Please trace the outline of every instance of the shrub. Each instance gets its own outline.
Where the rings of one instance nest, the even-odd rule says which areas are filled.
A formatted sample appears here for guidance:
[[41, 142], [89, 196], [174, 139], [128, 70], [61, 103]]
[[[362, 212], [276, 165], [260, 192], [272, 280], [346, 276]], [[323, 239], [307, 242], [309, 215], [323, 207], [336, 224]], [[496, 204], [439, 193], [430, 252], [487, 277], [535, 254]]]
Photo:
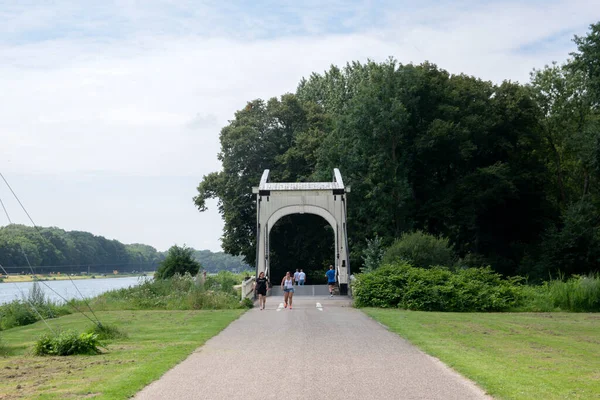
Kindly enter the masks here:
[[240, 284], [242, 280], [238, 275], [228, 271], [220, 271], [215, 275], [211, 276], [207, 276], [205, 284], [205, 288], [209, 290], [223, 291], [224, 292], [233, 294], [235, 293], [234, 286]]
[[4, 344], [4, 343], [1, 336], [0, 337], [0, 356], [6, 356], [10, 353]]
[[404, 261], [416, 267], [427, 268], [433, 266], [446, 266], [453, 265], [455, 257], [453, 249], [447, 238], [439, 238], [421, 231], [417, 231], [410, 233], [405, 233], [390, 246], [386, 251], [382, 260], [382, 264], [389, 264], [400, 261]]
[[159, 280], [153, 280], [141, 278], [140, 285], [105, 292], [93, 299], [90, 304], [96, 310], [150, 309], [173, 309], [180, 310], [203, 309], [232, 309], [241, 307], [239, 295], [232, 285], [241, 283], [243, 275], [224, 272], [213, 276], [209, 276], [203, 285], [188, 273], [182, 276], [178, 274], [169, 279]]
[[201, 267], [200, 263], [193, 257], [194, 250], [185, 246], [181, 247], [175, 245], [170, 248], [166, 257], [161, 263], [155, 274], [155, 279], [166, 279], [172, 277], [177, 274], [182, 275], [188, 273], [191, 275], [196, 275]]
[[105, 340], [118, 339], [127, 338], [128, 337], [127, 333], [121, 330], [117, 327], [112, 325], [100, 324], [95, 324], [85, 332], [88, 333], [95, 334], [100, 341]]
[[541, 285], [528, 288], [525, 292], [525, 299], [520, 310], [527, 311], [553, 311], [558, 310], [562, 311], [585, 312], [596, 312], [600, 311], [600, 274], [591, 274], [587, 276], [573, 276], [567, 280], [557, 279], [545, 282]]
[[86, 354], [91, 355], [96, 354], [100, 354], [99, 346], [101, 345], [96, 334], [92, 333], [83, 333], [79, 334], [73, 330], [69, 330], [55, 334], [46, 334], [39, 338], [36, 343], [34, 349], [34, 354], [39, 356], [48, 355], [65, 356], [79, 354]]
[[9, 329], [14, 327], [27, 325], [35, 323], [39, 318], [29, 304], [21, 300], [15, 300], [11, 302], [0, 306], [0, 327], [2, 330]]
[[505, 280], [488, 268], [476, 268], [461, 270], [455, 272], [443, 267], [434, 267], [430, 269], [416, 268], [405, 262], [400, 262], [395, 264], [385, 265], [373, 272], [360, 274], [354, 281], [352, 289], [355, 299], [355, 305], [359, 307], [397, 307], [414, 310], [429, 311], [501, 311], [510, 309], [517, 305], [522, 296], [520, 280]]
[[371, 272], [379, 267], [385, 252], [382, 239], [377, 235], [372, 239], [366, 239], [367, 244], [366, 248], [363, 252], [362, 259], [364, 263], [364, 267], [362, 268], [362, 272]]
[[247, 308], [249, 309], [254, 307], [254, 305], [253, 301], [249, 298], [245, 298], [241, 301], [241, 305], [243, 308]]

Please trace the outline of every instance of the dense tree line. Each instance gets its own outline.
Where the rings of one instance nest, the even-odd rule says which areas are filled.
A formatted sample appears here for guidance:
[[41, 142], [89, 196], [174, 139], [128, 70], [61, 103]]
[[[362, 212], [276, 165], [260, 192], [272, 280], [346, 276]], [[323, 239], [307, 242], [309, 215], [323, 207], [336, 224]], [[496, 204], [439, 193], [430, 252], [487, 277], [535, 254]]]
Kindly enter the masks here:
[[[541, 279], [560, 271], [568, 275], [598, 270], [600, 255], [600, 136], [598, 107], [600, 100], [600, 23], [591, 26], [587, 36], [574, 38], [578, 50], [562, 65], [555, 64], [532, 72], [529, 84], [506, 81], [498, 85], [462, 74], [454, 75], [431, 63], [402, 65], [392, 58], [384, 62], [353, 63], [302, 79], [296, 92], [266, 101], [251, 100], [220, 133], [222, 171], [206, 175], [199, 185], [195, 205], [203, 212], [207, 198], [219, 198], [218, 208], [224, 219], [223, 249], [228, 253], [243, 255], [249, 264], [255, 263], [255, 201], [250, 188], [257, 185], [263, 170], [270, 169], [272, 181], [330, 181], [333, 167], [340, 168], [346, 183], [352, 185], [348, 206], [351, 260], [354, 270], [361, 266], [367, 241], [377, 237], [387, 246], [405, 232], [420, 230], [448, 238], [464, 265], [489, 265], [505, 275], [521, 274]], [[323, 243], [331, 243], [331, 234], [320, 223], [307, 222], [306, 216], [290, 216], [277, 223], [272, 234], [271, 260], [286, 270], [314, 264], [326, 265], [332, 258]], [[292, 244], [289, 237], [301, 236]]]
[[164, 254], [157, 251], [154, 247], [142, 244], [124, 244], [116, 240], [111, 240], [87, 232], [75, 231], [67, 231], [53, 227], [36, 229], [28, 226], [14, 224], [0, 227], [0, 264], [12, 272], [18, 271], [14, 267], [19, 267], [26, 272], [29, 264], [34, 267], [55, 267], [54, 272], [69, 271], [71, 267], [90, 267], [91, 272], [102, 272], [116, 270], [154, 270], [160, 261], [164, 260]]
[[221, 271], [228, 271], [237, 273], [250, 269], [250, 266], [245, 263], [242, 257], [238, 256], [232, 256], [223, 252], [213, 252], [209, 250], [193, 250], [192, 256], [199, 262], [204, 270], [210, 273], [215, 273]]
[[[168, 252], [157, 251], [154, 247], [143, 244], [124, 244], [116, 240], [109, 240], [101, 236], [97, 236], [87, 232], [75, 231], [67, 231], [53, 227], [36, 229], [28, 226], [13, 224], [0, 228], [0, 264], [11, 272], [28, 271], [27, 258], [33, 267], [54, 267], [55, 272], [63, 271], [71, 272], [71, 267], [81, 267], [72, 271], [76, 272], [87, 271], [88, 265], [91, 272], [103, 272], [115, 270], [128, 271], [152, 271], [164, 260]], [[241, 257], [236, 257], [220, 252], [214, 253], [208, 250], [199, 250], [189, 249], [195, 258], [207, 272], [216, 272], [223, 270], [239, 272], [250, 268]]]

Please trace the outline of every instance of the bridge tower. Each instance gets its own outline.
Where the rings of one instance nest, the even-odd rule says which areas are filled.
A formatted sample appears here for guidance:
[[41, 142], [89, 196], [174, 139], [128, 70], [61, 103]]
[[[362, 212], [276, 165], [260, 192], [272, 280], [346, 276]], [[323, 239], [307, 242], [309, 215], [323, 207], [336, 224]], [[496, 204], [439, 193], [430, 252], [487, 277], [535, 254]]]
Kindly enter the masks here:
[[350, 272], [346, 216], [347, 203], [346, 196], [350, 191], [350, 187], [345, 187], [339, 170], [337, 168], [333, 170], [333, 182], [314, 182], [274, 183], [269, 181], [269, 170], [264, 170], [259, 186], [252, 189], [257, 201], [256, 275], [263, 271], [269, 277], [269, 237], [272, 228], [280, 218], [292, 214], [313, 214], [321, 216], [330, 224], [334, 232], [335, 250], [334, 259], [332, 263], [335, 267], [337, 279], [340, 286], [340, 294], [347, 294]]

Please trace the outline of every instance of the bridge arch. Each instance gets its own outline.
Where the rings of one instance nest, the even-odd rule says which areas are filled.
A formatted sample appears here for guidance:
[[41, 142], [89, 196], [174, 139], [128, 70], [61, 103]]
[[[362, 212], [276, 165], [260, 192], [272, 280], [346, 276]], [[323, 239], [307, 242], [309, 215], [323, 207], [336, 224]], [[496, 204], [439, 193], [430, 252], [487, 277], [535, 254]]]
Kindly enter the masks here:
[[331, 262], [335, 267], [341, 294], [346, 294], [350, 272], [346, 217], [346, 194], [350, 192], [350, 188], [344, 186], [340, 172], [336, 167], [333, 172], [333, 182], [325, 182], [273, 183], [269, 181], [269, 170], [264, 170], [259, 186], [253, 188], [253, 192], [256, 196], [257, 205], [256, 246], [256, 274], [263, 272], [270, 276], [269, 261], [269, 238], [271, 230], [278, 220], [287, 215], [304, 213], [318, 215], [327, 221], [334, 231], [335, 251], [334, 258]]

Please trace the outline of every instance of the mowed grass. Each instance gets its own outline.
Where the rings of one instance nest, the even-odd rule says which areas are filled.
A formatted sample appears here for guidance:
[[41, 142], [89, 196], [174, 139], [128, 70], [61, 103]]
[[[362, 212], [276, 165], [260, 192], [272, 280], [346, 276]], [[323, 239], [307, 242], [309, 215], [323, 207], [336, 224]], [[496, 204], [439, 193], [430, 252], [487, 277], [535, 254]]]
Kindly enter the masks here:
[[[93, 356], [37, 357], [30, 354], [37, 337], [49, 331], [42, 322], [1, 332], [2, 342], [9, 356], [0, 357], [0, 399], [76, 399], [89, 397], [96, 399], [125, 399], [133, 395], [151, 382], [157, 379], [173, 366], [184, 359], [207, 340], [218, 333], [245, 311], [243, 310], [195, 311], [109, 311], [96, 313], [103, 324], [114, 325], [127, 334], [127, 338], [108, 342], [107, 349], [103, 349], [103, 354]], [[52, 328], [85, 330], [93, 324], [79, 313], [48, 321]]]
[[544, 313], [454, 313], [422, 312], [376, 309], [362, 309], [367, 314], [431, 355], [436, 357], [463, 375], [476, 382], [491, 395], [500, 399], [600, 399], [600, 314]]

